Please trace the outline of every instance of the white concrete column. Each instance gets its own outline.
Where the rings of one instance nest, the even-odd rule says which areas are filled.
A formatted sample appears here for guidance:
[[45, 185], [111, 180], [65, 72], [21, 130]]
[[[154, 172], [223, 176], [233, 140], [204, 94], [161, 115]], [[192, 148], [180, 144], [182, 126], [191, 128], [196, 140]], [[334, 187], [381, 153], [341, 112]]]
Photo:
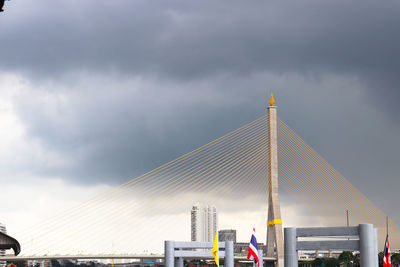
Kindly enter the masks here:
[[165, 249], [164, 255], [165, 259], [165, 267], [174, 267], [174, 241], [165, 241], [165, 245], [164, 249]]
[[264, 264], [263, 259], [263, 250], [258, 250], [259, 263], [259, 267], [263, 267], [263, 262]]
[[298, 260], [297, 243], [297, 239], [296, 228], [285, 228], [284, 231], [285, 257], [284, 267], [298, 267]]
[[376, 245], [374, 244], [375, 234], [372, 224], [360, 224], [359, 226], [360, 248], [360, 262], [361, 266], [366, 267], [376, 267], [376, 257], [375, 253]]

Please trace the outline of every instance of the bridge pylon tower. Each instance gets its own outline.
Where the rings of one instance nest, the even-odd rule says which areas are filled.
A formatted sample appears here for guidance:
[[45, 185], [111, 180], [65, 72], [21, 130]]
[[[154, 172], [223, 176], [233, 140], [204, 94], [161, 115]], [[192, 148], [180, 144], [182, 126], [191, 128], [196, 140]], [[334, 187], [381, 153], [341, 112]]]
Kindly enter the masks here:
[[277, 123], [277, 107], [272, 93], [271, 95], [269, 105], [267, 109], [268, 117], [268, 146], [269, 150], [268, 159], [268, 176], [269, 192], [268, 205], [267, 240], [266, 244], [267, 248], [267, 257], [276, 257], [276, 267], [284, 267], [284, 247], [283, 240], [282, 223], [280, 205], [278, 185], [278, 156]]

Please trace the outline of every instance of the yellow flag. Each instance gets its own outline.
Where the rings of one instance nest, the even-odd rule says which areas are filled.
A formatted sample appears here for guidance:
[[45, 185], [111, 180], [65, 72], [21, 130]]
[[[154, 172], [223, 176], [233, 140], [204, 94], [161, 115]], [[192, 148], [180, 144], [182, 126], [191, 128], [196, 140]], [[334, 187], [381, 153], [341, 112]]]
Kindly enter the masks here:
[[216, 265], [219, 266], [219, 257], [218, 250], [219, 252], [218, 241], [218, 231], [216, 231], [215, 240], [214, 238], [214, 243], [212, 251], [212, 254], [214, 257]]

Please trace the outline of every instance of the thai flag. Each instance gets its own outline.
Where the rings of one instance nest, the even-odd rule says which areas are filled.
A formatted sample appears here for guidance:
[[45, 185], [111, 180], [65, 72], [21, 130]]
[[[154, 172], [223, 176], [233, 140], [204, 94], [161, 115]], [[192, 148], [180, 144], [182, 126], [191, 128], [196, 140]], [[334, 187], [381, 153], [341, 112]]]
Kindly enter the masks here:
[[389, 267], [393, 266], [391, 264], [391, 256], [390, 252], [388, 236], [387, 236], [385, 244], [383, 259], [383, 267]]
[[247, 260], [248, 259], [253, 260], [255, 264], [256, 262], [258, 267], [259, 265], [259, 261], [258, 252], [257, 241], [255, 235], [255, 228], [253, 228], [253, 231], [249, 245], [248, 252]]

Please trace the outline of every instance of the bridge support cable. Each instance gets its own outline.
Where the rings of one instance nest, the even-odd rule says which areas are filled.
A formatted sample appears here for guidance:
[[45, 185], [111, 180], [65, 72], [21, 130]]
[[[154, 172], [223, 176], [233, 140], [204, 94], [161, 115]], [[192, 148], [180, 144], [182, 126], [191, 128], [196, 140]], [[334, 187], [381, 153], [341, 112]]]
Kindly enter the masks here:
[[[189, 195], [185, 196], [178, 196], [172, 200], [170, 200], [164, 205], [158, 201], [158, 205], [164, 210], [164, 214], [166, 214], [171, 211], [174, 212], [177, 206], [181, 205], [182, 202], [190, 203], [193, 202], [189, 199], [192, 197]], [[156, 218], [158, 220], [151, 219], [151, 224], [155, 226], [159, 225], [163, 225], [165, 228], [166, 222], [171, 221], [167, 219], [168, 215], [159, 214]], [[129, 236], [134, 240], [141, 240], [149, 238], [149, 233], [145, 231], [143, 232], [139, 231], [139, 233], [135, 235], [134, 233]], [[112, 226], [109, 230], [111, 231], [106, 233], [116, 236], [120, 239], [112, 239], [116, 241], [127, 237], [118, 233], [118, 229]], [[221, 194], [224, 189], [226, 190], [228, 189], [219, 186], [219, 190], [210, 190], [211, 193]], [[261, 172], [265, 175], [266, 166], [261, 166], [256, 170], [252, 170], [253, 173], [257, 171]], [[238, 183], [230, 185], [229, 190], [234, 190], [238, 189]], [[260, 177], [259, 175], [250, 173], [250, 175], [256, 177]], [[102, 236], [98, 238], [107, 238], [107, 234], [106, 236], [102, 235]], [[169, 224], [173, 227], [174, 221]], [[119, 218], [122, 216], [115, 216], [115, 218]], [[143, 223], [146, 223], [146, 220], [142, 220]], [[76, 237], [73, 241], [77, 241]], [[89, 236], [85, 235], [84, 236], [89, 238]], [[155, 235], [150, 235], [151, 238]], [[78, 241], [82, 239], [81, 236]], [[96, 237], [91, 237], [95, 239], [96, 241]], [[150, 218], [147, 218], [148, 221]], [[148, 224], [145, 225], [149, 226]]]
[[[344, 211], [349, 210], [351, 214], [351, 221], [353, 225], [365, 223], [371, 223], [378, 229], [379, 239], [379, 244], [383, 244], [386, 236], [386, 226], [385, 222], [386, 214], [369, 200], [369, 199], [328, 163], [313, 149], [280, 119], [278, 124], [279, 138], [279, 158], [280, 184], [285, 191], [318, 218], [321, 223], [325, 226], [336, 226], [344, 224]], [[390, 223], [391, 231], [391, 244], [397, 247], [400, 246], [400, 228], [392, 219]]]
[[[246, 145], [242, 145], [247, 148], [250, 147], [247, 143]], [[161, 194], [159, 190], [157, 193], [159, 193], [156, 195], [163, 195], [165, 194]], [[178, 179], [183, 177], [176, 177]], [[219, 168], [219, 173], [220, 171], [220, 169], [223, 169], [221, 168]], [[257, 142], [255, 143], [259, 143], [261, 142]], [[155, 191], [151, 192], [154, 193], [154, 192]], [[143, 196], [143, 194], [140, 195]], [[147, 199], [146, 199], [147, 201], [149, 200]], [[148, 202], [151, 203], [153, 202]], [[261, 143], [263, 143], [262, 141]], [[168, 186], [167, 188], [169, 188]], [[183, 179], [182, 180], [183, 182]]]
[[[213, 147], [221, 146], [221, 144], [227, 146], [232, 145], [232, 142], [236, 141], [249, 133], [249, 132], [254, 130], [263, 126], [263, 121], [265, 121], [265, 116], [264, 116], [236, 130], [201, 147], [178, 158], [155, 169], [146, 173], [102, 194], [75, 208], [58, 215], [53, 218], [55, 221], [59, 221], [67, 219], [72, 215], [81, 212], [82, 209], [90, 207], [92, 209], [96, 207], [101, 208], [103, 203], [121, 196], [121, 192], [129, 192], [131, 188], [146, 182], [154, 180], [153, 178], [157, 175], [159, 176], [164, 174], [170, 170], [182, 165], [186, 164], [191, 160], [195, 159], [208, 152], [208, 154]], [[50, 219], [42, 224], [44, 226], [48, 229], [49, 224], [53, 221]], [[32, 236], [32, 230], [26, 230], [25, 232]]]
[[[164, 181], [149, 187], [145, 187], [140, 192], [136, 192], [136, 195], [144, 198], [140, 201], [149, 201], [148, 197], [146, 198], [146, 194], [150, 193], [154, 195], [162, 196], [166, 195], [166, 191], [170, 193], [167, 189], [174, 188], [176, 189], [172, 193], [176, 192], [178, 190], [183, 190], [188, 188], [182, 188], [177, 185], [175, 181], [179, 181], [179, 185], [186, 181], [187, 184], [187, 180], [188, 175], [186, 171], [183, 176], [181, 172], [176, 172], [172, 179], [169, 177], [170, 175], [165, 174], [162, 181]], [[235, 164], [242, 159], [245, 151], [248, 155], [249, 153], [247, 152], [251, 146], [247, 141], [241, 144], [242, 147], [246, 148], [244, 151], [240, 150], [241, 155], [239, 156], [237, 151], [233, 154], [232, 152], [228, 153], [224, 153], [222, 160], [225, 166], [228, 161], [230, 165]], [[207, 160], [207, 163], [212, 163], [213, 167], [210, 172], [210, 164], [204, 167], [204, 164], [197, 168], [201, 170], [203, 175], [206, 169], [208, 174], [214, 174], [212, 175], [220, 180], [220, 172], [224, 169], [221, 164], [221, 156], [216, 160]], [[197, 171], [195, 176], [192, 171], [190, 174], [190, 178], [196, 177], [196, 181], [206, 182], [211, 179], [206, 180], [203, 176], [198, 175], [199, 171]], [[260, 147], [264, 142], [260, 142], [257, 138], [254, 143], [259, 144], [256, 146]], [[164, 182], [168, 176], [169, 183], [166, 185]], [[237, 146], [231, 144], [231, 151]], [[108, 212], [103, 206], [102, 208], [102, 212]], [[214, 187], [217, 182], [214, 178], [213, 181]], [[201, 187], [199, 186], [195, 189], [200, 191]], [[154, 177], [155, 180], [159, 177]], [[171, 185], [171, 179], [173, 184]]]
[[[215, 188], [228, 189], [238, 179], [235, 179], [236, 175], [234, 172], [238, 172], [239, 175], [243, 175], [243, 177], [247, 177], [249, 173], [244, 173], [244, 171], [251, 171], [256, 163], [260, 166], [260, 159], [263, 160], [265, 154], [264, 150], [258, 153], [245, 153], [248, 155], [253, 155], [249, 161], [240, 159], [249, 166], [247, 169], [236, 161], [230, 164], [230, 170], [224, 170], [225, 166], [219, 166], [218, 170], [214, 170], [213, 175], [221, 176], [219, 180], [215, 181], [215, 183], [208, 183], [204, 184], [205, 177], [199, 177], [203, 179], [198, 179], [196, 184], [190, 184], [190, 188], [186, 183], [182, 183], [177, 187], [168, 188], [168, 190], [162, 190], [165, 192], [158, 192], [157, 197], [155, 198], [150, 198], [147, 196], [142, 196], [141, 202], [147, 201], [147, 203], [141, 203], [138, 206], [136, 202], [129, 203], [127, 205], [133, 204], [140, 207], [142, 209], [153, 210], [165, 196], [170, 196], [171, 191], [179, 195], [183, 192], [190, 192], [196, 190], [201, 193], [204, 187], [206, 192], [213, 192]], [[118, 208], [117, 210], [107, 214], [108, 216], [91, 224], [86, 224], [86, 228], [80, 229], [80, 239], [85, 239], [85, 233], [90, 233], [89, 228], [94, 227], [97, 225], [102, 225], [105, 221], [116, 220], [120, 217], [121, 213], [124, 213], [127, 207], [126, 203], [122, 208]], [[70, 235], [64, 242], [73, 239]], [[221, 182], [221, 178], [227, 180]], [[199, 181], [203, 181], [203, 184], [199, 184]], [[177, 179], [181, 179], [184, 177], [177, 177]], [[77, 235], [76, 231], [73, 235]], [[128, 206], [130, 209], [132, 206]], [[263, 144], [264, 142], [259, 143]]]
[[[117, 221], [128, 214], [127, 210], [134, 209], [138, 213], [142, 213], [154, 211], [161, 206], [161, 200], [167, 198], [172, 199], [177, 196], [184, 196], [188, 198], [187, 206], [194, 201], [189, 194], [217, 193], [221, 191], [228, 192], [234, 190], [239, 191], [249, 187], [258, 172], [265, 172], [265, 157], [267, 153], [265, 143], [265, 116], [233, 133], [229, 134], [208, 146], [199, 153], [192, 153], [182, 161], [175, 161], [176, 170], [174, 165], [170, 165], [162, 171], [151, 171], [144, 180], [141, 175], [139, 181], [132, 181], [112, 192], [111, 196], [98, 198], [98, 200], [77, 209], [64, 220], [50, 224], [46, 224], [46, 232], [36, 236], [37, 249], [29, 252], [35, 254], [47, 253], [49, 251], [44, 247], [62, 247], [70, 241], [82, 241], [89, 236], [93, 240], [88, 231], [103, 223]], [[48, 236], [60, 235], [62, 233], [68, 237], [50, 242], [46, 241]], [[103, 215], [95, 217], [88, 216], [101, 210]], [[131, 195], [141, 198], [138, 200], [128, 200]], [[116, 226], [111, 224], [107, 228], [115, 231]], [[109, 204], [120, 204], [117, 208]], [[169, 209], [173, 209], [174, 205], [168, 205]], [[78, 217], [80, 224], [74, 223]], [[141, 221], [145, 221], [146, 217], [142, 217]]]
[[[216, 205], [224, 225], [235, 228], [236, 220], [226, 219], [235, 216], [240, 219], [236, 223], [253, 225], [256, 219], [260, 226], [258, 232], [266, 231], [265, 219], [267, 215], [267, 206], [256, 211], [250, 211], [248, 207], [255, 203], [266, 203], [268, 198], [266, 177], [269, 170], [267, 157], [269, 150], [267, 143], [268, 137], [266, 115], [220, 138], [100, 195], [77, 207], [54, 217], [37, 226], [31, 226], [24, 236], [18, 237], [22, 245], [24, 255], [65, 254], [84, 254], [100, 252], [143, 253], [144, 248], [156, 252], [161, 249], [163, 240], [174, 239], [188, 240], [190, 231], [190, 208], [196, 201]], [[303, 207], [319, 220], [323, 226], [332, 226], [343, 225], [343, 215], [346, 209], [350, 211], [352, 224], [371, 223], [378, 228], [381, 240], [386, 227], [385, 222], [386, 215], [344, 177], [330, 165], [289, 127], [278, 118], [278, 147], [280, 187], [296, 200], [296, 205]], [[399, 228], [394, 222], [390, 220], [391, 243], [396, 246], [400, 245]], [[282, 205], [282, 213], [285, 217], [285, 205]], [[143, 240], [158, 240], [158, 242], [143, 242]], [[172, 229], [181, 229], [176, 232]]]

